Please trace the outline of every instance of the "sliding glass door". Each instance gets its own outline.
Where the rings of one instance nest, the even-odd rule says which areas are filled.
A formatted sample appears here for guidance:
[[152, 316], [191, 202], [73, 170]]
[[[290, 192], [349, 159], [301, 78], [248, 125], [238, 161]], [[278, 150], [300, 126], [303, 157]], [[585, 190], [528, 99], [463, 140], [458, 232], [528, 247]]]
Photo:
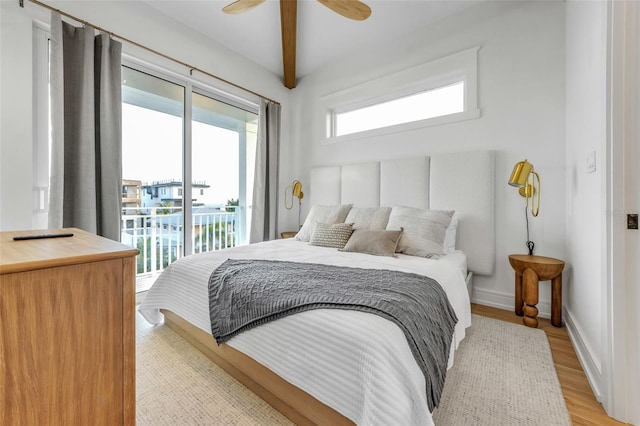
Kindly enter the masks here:
[[204, 94], [192, 93], [192, 179], [191, 190], [193, 226], [193, 253], [222, 249], [246, 243], [248, 239], [248, 209], [252, 186], [257, 124], [257, 114], [220, 101]]
[[222, 101], [202, 88], [194, 88], [191, 82], [172, 81], [128, 67], [123, 67], [123, 125], [122, 242], [138, 248], [140, 252], [137, 258], [137, 291], [144, 291], [154, 282], [160, 272], [178, 258], [190, 254], [223, 249], [247, 243], [250, 213], [257, 126], [257, 112]]

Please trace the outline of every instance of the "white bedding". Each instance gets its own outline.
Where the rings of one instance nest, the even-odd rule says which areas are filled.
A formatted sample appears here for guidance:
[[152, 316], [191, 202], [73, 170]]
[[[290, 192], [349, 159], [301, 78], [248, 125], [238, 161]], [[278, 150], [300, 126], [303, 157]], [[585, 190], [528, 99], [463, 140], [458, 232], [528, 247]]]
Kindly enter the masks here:
[[[286, 317], [241, 333], [227, 343], [266, 366], [285, 379], [360, 425], [433, 425], [425, 394], [425, 379], [412, 355], [403, 332], [395, 323], [374, 314], [347, 310], [316, 309]], [[266, 242], [185, 257], [167, 268], [149, 291], [138, 311], [153, 324], [163, 321], [159, 309], [167, 309], [211, 334], [207, 290], [209, 277], [214, 268], [229, 258], [285, 260], [377, 269], [389, 269], [428, 275], [442, 285], [458, 317], [449, 365], [453, 364], [453, 352], [465, 335], [465, 329], [471, 325], [470, 302], [465, 284], [466, 258], [460, 251], [450, 253], [437, 260], [401, 255], [396, 258], [341, 252], [331, 248], [316, 247], [293, 239]]]

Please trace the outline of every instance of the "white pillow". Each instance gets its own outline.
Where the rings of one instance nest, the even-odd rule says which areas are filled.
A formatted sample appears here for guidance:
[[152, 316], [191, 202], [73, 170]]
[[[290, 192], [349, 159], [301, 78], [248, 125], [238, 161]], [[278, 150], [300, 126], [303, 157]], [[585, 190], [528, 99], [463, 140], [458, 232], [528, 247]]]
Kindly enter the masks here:
[[295, 239], [300, 241], [309, 242], [315, 226], [315, 222], [318, 222], [327, 224], [344, 223], [348, 213], [351, 208], [351, 204], [346, 205], [340, 205], [328, 206], [316, 205], [312, 206], [300, 231], [296, 234]]
[[345, 222], [354, 224], [353, 229], [381, 230], [385, 230], [391, 211], [391, 207], [366, 208], [356, 207], [352, 207], [347, 216]]
[[430, 258], [437, 258], [444, 253], [443, 246], [446, 230], [450, 222], [453, 215], [453, 211], [447, 210], [426, 210], [409, 207], [393, 206], [387, 226], [387, 230], [397, 230], [403, 228], [404, 232], [401, 235], [396, 252], [414, 256]]
[[453, 251], [456, 249], [456, 243], [457, 225], [458, 227], [460, 212], [454, 212], [449, 225], [446, 230], [445, 234], [445, 238], [443, 244], [443, 250], [445, 253]]

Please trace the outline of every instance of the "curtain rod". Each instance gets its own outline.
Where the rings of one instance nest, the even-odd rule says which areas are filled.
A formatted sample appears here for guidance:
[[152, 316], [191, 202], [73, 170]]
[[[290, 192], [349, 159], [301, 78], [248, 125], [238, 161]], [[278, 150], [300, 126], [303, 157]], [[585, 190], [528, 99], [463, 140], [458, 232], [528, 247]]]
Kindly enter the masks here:
[[[189, 69], [190, 75], [193, 75], [193, 71], [196, 71], [254, 95], [280, 105], [280, 103], [239, 85], [189, 64], [169, 56], [165, 54], [119, 35], [67, 13], [41, 2], [37, 0], [27, 0], [30, 2], [47, 9], [53, 11], [82, 24], [93, 28], [110, 36], [138, 47], [181, 65]], [[19, 0], [20, 7], [24, 8], [24, 0]]]

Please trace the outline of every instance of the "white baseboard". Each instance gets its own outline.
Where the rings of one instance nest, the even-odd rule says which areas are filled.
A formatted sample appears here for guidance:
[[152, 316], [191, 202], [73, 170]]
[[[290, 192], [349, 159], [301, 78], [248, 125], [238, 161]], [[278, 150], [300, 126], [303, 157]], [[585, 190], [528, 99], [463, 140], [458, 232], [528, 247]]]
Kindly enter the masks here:
[[582, 339], [580, 331], [570, 311], [563, 308], [563, 319], [570, 339], [572, 343], [579, 361], [596, 398], [601, 403], [603, 395], [601, 386], [602, 376], [599, 364], [594, 358], [591, 351], [585, 341]]
[[[514, 295], [512, 294], [491, 290], [474, 287], [473, 290], [473, 295], [471, 301], [478, 304], [489, 306], [505, 310], [514, 310]], [[544, 318], [550, 318], [551, 307], [549, 302], [541, 301], [537, 306], [539, 312], [538, 316]]]

